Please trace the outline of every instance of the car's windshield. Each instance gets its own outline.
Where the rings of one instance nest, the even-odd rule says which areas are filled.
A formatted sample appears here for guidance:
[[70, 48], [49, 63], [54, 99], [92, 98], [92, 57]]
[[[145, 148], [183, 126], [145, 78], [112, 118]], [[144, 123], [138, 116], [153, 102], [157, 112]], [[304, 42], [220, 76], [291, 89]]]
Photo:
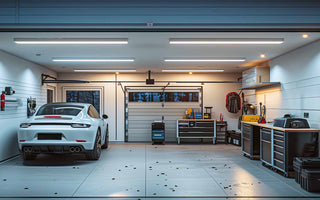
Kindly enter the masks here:
[[70, 115], [75, 116], [79, 114], [84, 107], [83, 106], [71, 105], [62, 105], [48, 104], [43, 106], [38, 110], [38, 111], [36, 115]]

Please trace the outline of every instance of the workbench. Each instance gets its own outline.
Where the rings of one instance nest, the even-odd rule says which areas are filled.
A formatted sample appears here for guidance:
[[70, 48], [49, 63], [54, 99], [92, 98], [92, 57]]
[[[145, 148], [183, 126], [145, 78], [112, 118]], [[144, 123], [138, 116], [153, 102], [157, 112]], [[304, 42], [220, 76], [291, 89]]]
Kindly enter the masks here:
[[213, 144], [216, 144], [216, 124], [217, 120], [215, 119], [178, 119], [177, 122], [177, 129], [176, 127], [177, 133], [177, 140], [179, 145], [181, 141], [180, 139], [183, 138], [201, 138], [199, 139], [208, 138], [212, 138], [213, 142]]
[[[242, 149], [243, 153], [251, 158], [255, 156], [260, 155], [260, 160], [266, 165], [281, 171], [284, 175], [288, 177], [289, 173], [293, 173], [293, 158], [301, 156], [307, 156], [311, 157], [320, 155], [319, 150], [319, 129], [305, 128], [288, 128], [274, 127], [273, 123], [261, 124], [254, 122], [248, 122], [242, 121], [241, 131], [242, 135]], [[257, 142], [257, 138], [259, 138], [259, 145]], [[261, 152], [256, 152], [258, 148]]]

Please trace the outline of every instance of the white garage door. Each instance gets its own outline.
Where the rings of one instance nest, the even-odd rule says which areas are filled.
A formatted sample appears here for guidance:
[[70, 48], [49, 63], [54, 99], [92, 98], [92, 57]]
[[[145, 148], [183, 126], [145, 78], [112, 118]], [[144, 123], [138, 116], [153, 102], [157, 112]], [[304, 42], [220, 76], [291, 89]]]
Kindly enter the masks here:
[[[173, 89], [169, 89], [164, 92], [171, 94], [166, 96], [175, 96], [176, 99], [172, 99], [166, 102], [153, 102], [152, 99], [147, 99], [148, 103], [143, 100], [139, 102], [134, 101], [133, 99], [129, 97], [132, 91], [128, 90], [127, 101], [127, 118], [126, 137], [127, 141], [131, 142], [136, 141], [143, 142], [147, 142], [151, 141], [151, 126], [152, 122], [157, 121], [164, 121], [165, 127], [166, 141], [176, 141], [176, 120], [182, 118], [185, 114], [187, 108], [191, 108], [195, 109], [199, 112], [201, 112], [201, 89], [191, 89], [185, 90]], [[140, 91], [135, 88], [134, 93], [154, 93], [161, 92], [161, 90], [153, 90], [145, 91], [147, 90]], [[177, 96], [180, 94], [194, 96], [190, 98], [186, 97], [185, 99], [181, 100], [182, 99], [177, 100]], [[193, 102], [186, 102], [186, 100], [189, 100], [193, 98]], [[154, 98], [155, 101], [159, 101], [159, 98]], [[194, 102], [196, 98], [198, 101]], [[171, 102], [176, 100], [178, 102]]]

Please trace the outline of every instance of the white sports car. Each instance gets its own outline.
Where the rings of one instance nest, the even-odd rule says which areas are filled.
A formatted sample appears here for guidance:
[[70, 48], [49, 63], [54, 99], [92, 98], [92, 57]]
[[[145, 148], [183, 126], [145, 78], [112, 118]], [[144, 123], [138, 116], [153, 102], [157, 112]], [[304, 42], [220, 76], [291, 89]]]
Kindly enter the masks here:
[[109, 117], [105, 114], [101, 118], [95, 108], [91, 104], [77, 103], [51, 103], [41, 106], [36, 112], [36, 113], [25, 122], [20, 124], [20, 128], [18, 134], [19, 149], [23, 156], [24, 161], [36, 158], [37, 154], [42, 153], [82, 153], [86, 154], [87, 158], [91, 160], [98, 160], [100, 156], [102, 148], [107, 148], [109, 135], [108, 130], [108, 124], [104, 121]]

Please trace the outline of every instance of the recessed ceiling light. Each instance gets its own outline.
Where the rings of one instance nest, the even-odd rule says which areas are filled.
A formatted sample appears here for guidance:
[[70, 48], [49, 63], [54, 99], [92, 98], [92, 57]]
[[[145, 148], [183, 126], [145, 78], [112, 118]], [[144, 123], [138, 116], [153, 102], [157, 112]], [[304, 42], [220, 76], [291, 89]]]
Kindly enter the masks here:
[[303, 34], [302, 37], [304, 38], [308, 38], [310, 36], [307, 34]]
[[242, 62], [246, 60], [247, 59], [241, 58], [213, 58], [209, 59], [166, 59], [163, 61], [168, 62]]
[[281, 44], [285, 41], [284, 40], [283, 38], [193, 38], [195, 39], [189, 38], [171, 38], [169, 42], [171, 44], [204, 44], [202, 45], [209, 44], [218, 44], [216, 45], [222, 44], [226, 45], [231, 44]]
[[189, 72], [189, 75], [192, 75], [193, 73], [194, 72]]
[[126, 38], [15, 38], [14, 41], [15, 43], [20, 44], [77, 44], [75, 45], [82, 44], [128, 44], [128, 39]]
[[119, 74], [119, 72], [136, 72], [136, 70], [117, 70], [119, 69], [115, 70], [107, 70], [91, 69], [74, 69], [74, 72], [110, 72], [114, 73]]
[[134, 59], [132, 58], [100, 58], [52, 58], [52, 61], [57, 62], [134, 62]]
[[171, 70], [167, 69], [169, 70], [162, 70], [162, 72], [190, 72], [188, 73], [192, 72], [190, 73], [197, 72], [223, 72], [225, 71], [220, 69], [216, 70]]
[[260, 58], [265, 58], [267, 56], [264, 54], [260, 54]]

